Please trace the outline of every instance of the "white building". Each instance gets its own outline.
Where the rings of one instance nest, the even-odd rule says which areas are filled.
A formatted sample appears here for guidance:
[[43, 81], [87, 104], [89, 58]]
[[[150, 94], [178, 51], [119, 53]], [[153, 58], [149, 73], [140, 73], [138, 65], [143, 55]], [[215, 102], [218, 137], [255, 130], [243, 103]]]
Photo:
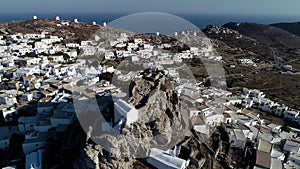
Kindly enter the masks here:
[[52, 58], [54, 62], [59, 63], [60, 63], [64, 62], [64, 58], [63, 55], [58, 55], [54, 56], [51, 56], [51, 58]]
[[66, 47], [71, 48], [76, 48], [80, 46], [78, 43], [68, 43], [67, 42]]
[[248, 97], [263, 98], [265, 97], [265, 94], [262, 92], [258, 90], [254, 89], [252, 90], [247, 88], [243, 88], [243, 89], [244, 95], [245, 93]]
[[34, 116], [30, 117], [20, 117], [18, 120], [19, 123], [18, 128], [21, 133], [25, 134], [27, 132], [32, 131], [34, 130], [34, 126], [41, 120], [41, 117], [39, 116]]
[[50, 37], [46, 39], [42, 39], [41, 42], [45, 44], [49, 44], [47, 45], [57, 42], [61, 42], [62, 38], [60, 38], [57, 36], [51, 36], [50, 34]]
[[[288, 160], [287, 165], [285, 165], [285, 168], [289, 169], [292, 168], [298, 168], [296, 169], [300, 168], [300, 153], [291, 153], [287, 160]], [[290, 168], [288, 167], [291, 166]]]
[[29, 93], [24, 93], [26, 94], [22, 94], [21, 99], [22, 101], [29, 102], [33, 100], [33, 94]]
[[18, 103], [16, 97], [5, 94], [0, 94], [0, 104], [8, 105], [11, 106]]
[[72, 124], [74, 120], [75, 115], [74, 113], [59, 111], [60, 110], [56, 111], [55, 112], [51, 118], [50, 119], [50, 120], [52, 127], [56, 127], [61, 124]]
[[284, 114], [284, 118], [285, 120], [299, 123], [297, 120], [298, 115], [299, 117], [299, 112], [295, 111], [285, 111]]
[[240, 129], [234, 129], [230, 131], [230, 142], [232, 146], [233, 147], [237, 148], [244, 149], [246, 144], [246, 139], [244, 134], [242, 130]]
[[286, 141], [283, 148], [284, 151], [292, 152], [296, 153], [300, 152], [300, 142], [292, 139], [290, 139], [286, 140]]
[[105, 55], [105, 59], [109, 60], [117, 58], [116, 57], [114, 53], [110, 51], [111, 52], [106, 52]]
[[23, 35], [21, 34], [17, 34], [13, 35], [7, 35], [5, 36], [7, 40], [13, 42], [13, 43], [18, 42], [21, 40], [19, 39], [23, 39]]
[[10, 122], [14, 119], [12, 119], [14, 114], [17, 114], [18, 112], [15, 108], [7, 105], [0, 105], [0, 109], [3, 109], [1, 110], [0, 111], [0, 118], [2, 115], [5, 121], [6, 122]]
[[65, 26], [69, 26], [69, 22], [61, 22], [61, 25]]
[[15, 166], [9, 166], [2, 168], [3, 169], [17, 169], [17, 167]]
[[211, 126], [216, 126], [220, 124], [224, 121], [224, 115], [222, 114], [211, 114], [213, 115], [206, 116], [205, 119], [206, 123]]
[[25, 33], [24, 38], [29, 39], [36, 39], [34, 40], [45, 38], [45, 34], [26, 34]]
[[82, 55], [85, 56], [91, 56], [95, 55], [95, 54], [97, 51], [95, 47], [87, 46], [85, 47], [80, 48], [84, 51], [83, 52]]
[[53, 127], [50, 122], [50, 120], [46, 120], [42, 121], [39, 121], [34, 127], [34, 131], [41, 132], [47, 132], [49, 129]]
[[243, 65], [252, 65], [254, 62], [250, 59], [238, 59], [237, 62], [238, 64]]
[[81, 41], [81, 47], [91, 46], [89, 45], [92, 44], [92, 41]]
[[293, 69], [294, 68], [290, 65], [286, 65], [282, 66], [283, 69], [287, 71], [292, 71]]
[[164, 151], [156, 148], [152, 148], [149, 156], [146, 161], [153, 166], [159, 169], [186, 169], [189, 164], [189, 160], [185, 160], [178, 157], [169, 151]]
[[191, 120], [192, 120], [193, 127], [195, 131], [199, 132], [208, 136], [210, 136], [210, 129], [209, 125], [207, 125], [201, 116], [197, 115], [193, 116]]
[[114, 113], [115, 123], [117, 123], [123, 118], [127, 119], [126, 120], [126, 124], [130, 125], [138, 120], [138, 110], [136, 109], [132, 106], [123, 100], [121, 98], [114, 103]]
[[26, 165], [25, 163], [26, 167], [24, 168], [29, 169], [42, 169], [43, 167], [42, 162], [43, 164], [43, 150], [38, 150], [37, 152], [33, 152], [29, 154], [26, 155]]
[[48, 132], [32, 132], [25, 135], [25, 140], [23, 144], [22, 143], [23, 151], [26, 155], [27, 154], [34, 152], [45, 147], [47, 143]]

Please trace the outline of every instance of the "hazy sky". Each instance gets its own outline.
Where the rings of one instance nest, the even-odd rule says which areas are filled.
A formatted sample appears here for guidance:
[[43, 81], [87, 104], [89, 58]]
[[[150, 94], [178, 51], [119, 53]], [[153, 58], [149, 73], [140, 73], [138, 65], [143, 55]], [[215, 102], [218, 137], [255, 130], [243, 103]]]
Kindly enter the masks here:
[[300, 16], [300, 0], [1, 0], [0, 7], [0, 13], [67, 13], [93, 13], [116, 12], [126, 13], [141, 12], [149, 12], [147, 11], [155, 12], [184, 13], [219, 14], [242, 14], [249, 15], [247, 14], [270, 15], [292, 15]]

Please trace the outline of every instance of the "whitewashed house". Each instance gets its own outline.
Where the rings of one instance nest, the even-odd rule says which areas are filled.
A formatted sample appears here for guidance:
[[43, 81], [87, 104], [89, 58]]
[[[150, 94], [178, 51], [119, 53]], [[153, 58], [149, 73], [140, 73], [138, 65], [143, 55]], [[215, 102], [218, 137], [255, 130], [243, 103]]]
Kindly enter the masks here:
[[90, 46], [91, 43], [92, 45], [92, 41], [81, 41], [80, 47], [85, 47]]
[[238, 59], [237, 62], [238, 64], [243, 65], [251, 65], [255, 63], [250, 59]]
[[8, 105], [11, 106], [18, 103], [16, 97], [14, 96], [9, 95], [4, 93], [5, 94], [0, 94], [0, 104]]
[[32, 50], [33, 49], [26, 46], [23, 47], [19, 48], [18, 52], [19, 52], [20, 55], [25, 55], [31, 52]]
[[50, 37], [46, 39], [42, 39], [41, 42], [48, 45], [55, 43], [61, 42], [62, 40], [62, 38], [60, 38], [57, 36], [51, 36], [50, 34]]
[[223, 114], [213, 114], [205, 117], [205, 121], [206, 121], [208, 125], [212, 126], [216, 126], [222, 123], [223, 123], [224, 119], [224, 118]]
[[281, 117], [282, 116], [284, 112], [288, 110], [288, 107], [284, 105], [283, 105], [276, 107], [276, 109], [274, 111], [275, 115], [279, 117]]
[[88, 47], [83, 47], [81, 48], [83, 51], [82, 55], [85, 56], [91, 56], [96, 55], [94, 54], [98, 51], [97, 50], [96, 48], [91, 46], [86, 46]]
[[139, 62], [140, 60], [138, 56], [137, 55], [134, 55], [130, 56], [130, 58], [132, 63]]
[[42, 169], [43, 167], [43, 150], [41, 149], [36, 152], [32, 152], [32, 153], [26, 155], [26, 164], [25, 169]]
[[33, 94], [29, 93], [24, 93], [23, 95], [22, 93], [21, 99], [22, 101], [29, 102], [33, 100]]
[[25, 136], [25, 140], [23, 144], [22, 143], [23, 151], [26, 155], [27, 154], [37, 151], [40, 149], [44, 148], [47, 144], [48, 133], [46, 132], [34, 132], [36, 131], [28, 133]]
[[66, 47], [71, 48], [78, 48], [80, 45], [77, 43], [68, 43], [67, 42]]
[[13, 43], [19, 42], [22, 38], [23, 40], [23, 35], [21, 34], [17, 34], [13, 35], [7, 35], [5, 36], [7, 40]]
[[157, 168], [162, 169], [186, 169], [189, 164], [189, 160], [182, 159], [178, 157], [169, 151], [164, 151], [156, 148], [152, 148], [149, 156], [146, 160], [148, 163]]
[[39, 121], [34, 127], [34, 131], [41, 132], [46, 132], [51, 128], [53, 127], [50, 122], [50, 120], [42, 120], [44, 121]]
[[[6, 43], [6, 41], [4, 39], [3, 41], [1, 37], [0, 39], [0, 45], [5, 45]], [[0, 50], [0, 52], [1, 52], [1, 51]]]
[[34, 130], [34, 126], [41, 120], [41, 117], [39, 116], [33, 116], [29, 117], [20, 117], [18, 120], [19, 124], [18, 125], [19, 131], [24, 134], [27, 132], [32, 131]]
[[300, 153], [291, 153], [289, 157], [288, 156], [286, 165], [284, 165], [284, 168], [287, 169], [296, 169], [300, 168]]
[[210, 129], [209, 125], [207, 125], [203, 118], [204, 117], [202, 117], [198, 115], [194, 116], [191, 119], [193, 125], [193, 129], [198, 132], [199, 132], [208, 136], [210, 136]]
[[137, 111], [134, 107], [123, 100], [121, 98], [114, 103], [114, 122], [117, 123], [123, 118], [125, 118], [126, 122], [125, 123], [129, 125], [137, 121], [138, 119], [138, 109]]
[[297, 117], [299, 116], [299, 112], [291, 110], [289, 111], [285, 111], [284, 114], [284, 119], [288, 121], [297, 122], [298, 124]]
[[128, 43], [127, 45], [127, 49], [128, 51], [135, 50], [139, 47], [138, 46], [136, 43]]
[[115, 52], [107, 51], [109, 52], [105, 52], [105, 59], [110, 60], [117, 58], [116, 57], [114, 53]]
[[38, 42], [35, 42], [34, 46], [35, 48], [36, 49], [45, 50], [50, 47], [49, 46], [47, 43], [46, 43], [42, 41]]
[[4, 53], [7, 49], [8, 51], [8, 46], [0, 46], [0, 53]]
[[26, 34], [25, 33], [24, 38], [28, 39], [32, 39], [36, 40], [40, 39], [45, 38], [45, 34]]
[[266, 95], [262, 92], [258, 90], [254, 89], [252, 90], [247, 88], [243, 88], [243, 90], [244, 94], [245, 94], [250, 97], [260, 98], [264, 98], [265, 96]]
[[299, 153], [300, 151], [300, 144], [299, 140], [289, 139], [287, 139], [284, 145], [283, 150], [286, 151], [290, 152]]
[[75, 114], [73, 113], [61, 111], [56, 111], [50, 118], [50, 120], [52, 127], [56, 127], [61, 124], [72, 124], [74, 120], [75, 116]]
[[272, 147], [271, 153], [271, 157], [277, 159], [281, 160], [279, 161], [284, 161], [285, 157], [284, 153], [281, 152], [273, 148]]
[[37, 108], [37, 113], [40, 114], [52, 114], [50, 113], [54, 110], [55, 104], [55, 103], [38, 103]]
[[240, 129], [232, 129], [234, 130], [230, 130], [229, 135], [230, 133], [230, 140], [231, 146], [237, 148], [244, 149], [246, 144], [246, 139], [242, 130]]
[[60, 63], [64, 62], [64, 58], [63, 55], [54, 55], [56, 56], [51, 56], [51, 58], [52, 58], [54, 62], [59, 63]]

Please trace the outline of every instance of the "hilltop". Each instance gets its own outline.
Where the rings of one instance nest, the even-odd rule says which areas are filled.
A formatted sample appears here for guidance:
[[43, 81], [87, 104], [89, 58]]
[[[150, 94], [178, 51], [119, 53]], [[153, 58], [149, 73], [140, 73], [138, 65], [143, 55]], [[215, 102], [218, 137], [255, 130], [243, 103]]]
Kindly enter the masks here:
[[77, 42], [77, 43], [83, 40], [87, 40], [95, 33], [99, 30], [103, 31], [107, 31], [113, 34], [119, 33], [120, 32], [125, 32], [129, 34], [133, 33], [132, 32], [123, 30], [121, 31], [121, 30], [109, 27], [105, 27], [101, 25], [94, 25], [81, 22], [77, 23], [65, 20], [61, 20], [59, 21], [51, 19], [39, 19], [35, 20], [26, 20], [20, 21], [4, 22], [0, 23], [0, 35], [5, 33], [7, 34], [24, 33], [22, 34], [31, 33], [40, 33], [44, 31], [49, 32], [51, 35], [56, 36], [63, 37], [65, 42]]
[[298, 36], [300, 36], [300, 22], [294, 22], [292, 23], [278, 23], [272, 24], [270, 25], [281, 29], [282, 29]]
[[[295, 70], [299, 70], [300, 66], [299, 62], [300, 48], [300, 37], [278, 28], [268, 25], [252, 23], [239, 23], [231, 22], [221, 26], [210, 26], [204, 29], [204, 33], [211, 39], [215, 45], [216, 50], [222, 55], [227, 64], [223, 65], [227, 74], [227, 84], [229, 88], [234, 89], [244, 87], [261, 89], [270, 97], [288, 105], [296, 107], [300, 105], [299, 90], [299, 85], [296, 83], [299, 82], [299, 74], [285, 73], [279, 66], [288, 65], [292, 65]], [[229, 65], [240, 58], [251, 59], [257, 64], [257, 67], [251, 66], [240, 66], [238, 65], [233, 68]], [[280, 69], [274, 67], [276, 64], [276, 59]]]
[[268, 25], [252, 23], [236, 23], [232, 22], [224, 25], [222, 26], [228, 28], [233, 29], [244, 35], [252, 38], [263, 43], [279, 49], [287, 49], [292, 50], [299, 49], [300, 37], [294, 35], [282, 29], [278, 28]]

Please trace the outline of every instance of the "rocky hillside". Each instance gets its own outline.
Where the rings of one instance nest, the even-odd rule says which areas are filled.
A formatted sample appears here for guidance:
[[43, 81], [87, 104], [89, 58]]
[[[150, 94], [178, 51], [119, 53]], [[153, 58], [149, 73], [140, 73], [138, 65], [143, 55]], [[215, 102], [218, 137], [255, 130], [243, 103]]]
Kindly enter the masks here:
[[300, 46], [299, 48], [300, 41], [300, 37], [290, 33], [284, 30], [268, 25], [259, 24], [251, 23], [236, 23], [232, 22], [224, 25], [222, 26], [224, 27], [232, 29], [237, 31], [241, 34], [245, 36], [247, 36], [256, 40], [271, 47], [275, 48], [279, 50], [280, 55], [282, 55], [282, 58], [287, 60], [294, 59], [295, 59], [295, 55], [296, 55], [300, 54]]
[[[278, 58], [279, 65], [292, 65], [295, 72], [299, 71], [300, 65], [299, 59], [300, 53], [300, 37], [299, 37], [281, 29], [268, 25], [249, 23], [235, 23], [231, 22], [222, 26], [209, 26], [203, 31], [213, 42], [217, 51], [222, 55], [227, 64], [223, 64], [227, 75], [227, 86], [232, 89], [238, 89], [242, 87], [255, 88], [259, 89], [265, 92], [268, 97], [292, 107], [300, 107], [299, 97], [300, 93], [298, 83], [300, 78], [299, 74], [285, 73], [283, 74], [281, 69], [274, 69], [275, 62], [274, 58]], [[256, 62], [258, 67], [248, 66], [242, 66], [236, 65], [233, 69], [228, 65], [226, 65], [239, 58], [246, 58], [251, 59]]]
[[[0, 23], [0, 35], [6, 33], [6, 34], [23, 33], [23, 34], [30, 33], [40, 33], [44, 31], [48, 32], [52, 35], [56, 36], [63, 37], [65, 42], [79, 42], [82, 40], [87, 40], [94, 34], [99, 30], [103, 31], [107, 31], [113, 34], [116, 34], [120, 32], [125, 32], [130, 34], [132, 32], [123, 30], [121, 31], [118, 29], [113, 28], [109, 27], [104, 27], [100, 25], [95, 25], [84, 23], [76, 23], [68, 21], [58, 21], [50, 19], [40, 19], [36, 20], [28, 20], [18, 21], [6, 22]], [[65, 24], [68, 23], [68, 25]]]
[[272, 24], [270, 25], [281, 29], [282, 29], [298, 36], [300, 36], [300, 22], [295, 22], [293, 23], [278, 23]]
[[212, 39], [216, 49], [226, 62], [227, 61], [233, 61], [236, 59], [245, 58], [252, 59], [257, 62], [261, 62], [263, 61], [267, 62], [270, 60], [270, 56], [272, 52], [268, 45], [263, 44], [256, 40], [233, 29], [220, 26], [217, 26], [211, 25], [206, 27], [203, 31], [210, 39]]

